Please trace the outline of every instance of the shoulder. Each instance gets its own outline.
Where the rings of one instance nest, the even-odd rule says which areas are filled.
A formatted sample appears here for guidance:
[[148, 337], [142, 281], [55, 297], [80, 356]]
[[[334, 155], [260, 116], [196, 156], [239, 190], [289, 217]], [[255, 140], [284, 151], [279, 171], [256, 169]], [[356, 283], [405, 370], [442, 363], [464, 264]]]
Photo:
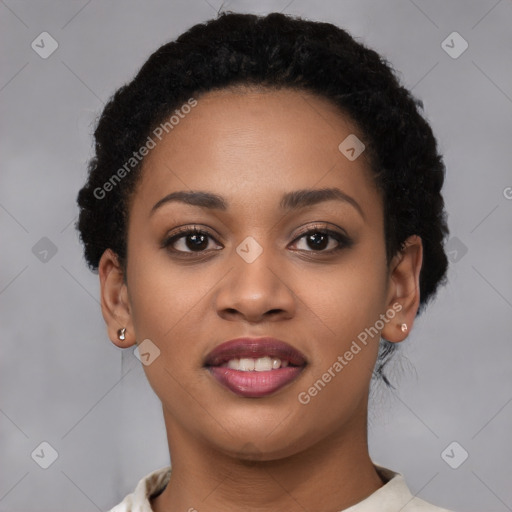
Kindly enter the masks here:
[[120, 503], [107, 512], [152, 512], [150, 502], [150, 498], [159, 494], [165, 487], [169, 481], [171, 472], [171, 466], [165, 466], [154, 471], [143, 477], [138, 483], [134, 491], [126, 496]]
[[376, 469], [383, 481], [384, 485], [367, 498], [341, 512], [373, 512], [378, 509], [381, 512], [454, 512], [434, 505], [414, 496], [410, 491], [402, 474], [396, 472], [384, 467], [374, 464]]

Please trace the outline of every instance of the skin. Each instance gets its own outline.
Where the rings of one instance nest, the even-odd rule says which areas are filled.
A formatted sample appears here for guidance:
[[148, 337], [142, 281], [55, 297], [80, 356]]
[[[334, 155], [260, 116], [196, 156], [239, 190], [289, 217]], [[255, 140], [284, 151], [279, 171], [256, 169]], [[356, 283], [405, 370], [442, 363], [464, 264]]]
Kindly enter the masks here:
[[[198, 98], [198, 105], [146, 156], [141, 178], [130, 206], [126, 276], [112, 250], [105, 251], [99, 265], [102, 310], [112, 342], [123, 349], [150, 338], [161, 354], [143, 370], [162, 404], [173, 468], [169, 485], [151, 504], [156, 512], [185, 510], [212, 511], [331, 511], [344, 509], [366, 498], [383, 484], [369, 457], [366, 428], [369, 386], [378, 351], [377, 335], [305, 406], [297, 399], [299, 393], [308, 390], [350, 347], [353, 340], [397, 303], [402, 307], [380, 332], [391, 342], [402, 342], [412, 328], [419, 303], [419, 275], [422, 259], [421, 238], [412, 236], [402, 251], [386, 264], [382, 198], [374, 183], [365, 153], [350, 162], [337, 147], [351, 133], [365, 140], [347, 118], [325, 99], [304, 92], [237, 89], [210, 92]], [[309, 364], [297, 379], [269, 397], [241, 398], [219, 384], [203, 366], [205, 356], [220, 343], [240, 336], [272, 336], [288, 342], [304, 354]], [[279, 209], [282, 194], [300, 189], [336, 187], [359, 203], [362, 214], [351, 203], [331, 200], [286, 213]], [[151, 212], [153, 205], [172, 191], [208, 191], [222, 196], [229, 205], [224, 212], [172, 201]], [[190, 237], [174, 241], [174, 248], [193, 255], [187, 259], [160, 245], [179, 226], [195, 226], [212, 235], [202, 253], [194, 252]], [[332, 253], [339, 243], [332, 237], [318, 250], [303, 234], [318, 225], [348, 235], [353, 243]], [[235, 250], [248, 235], [255, 239], [264, 252], [249, 264]], [[116, 334], [120, 326], [126, 327], [126, 339], [121, 342]], [[406, 334], [399, 328], [403, 322], [410, 327]]]

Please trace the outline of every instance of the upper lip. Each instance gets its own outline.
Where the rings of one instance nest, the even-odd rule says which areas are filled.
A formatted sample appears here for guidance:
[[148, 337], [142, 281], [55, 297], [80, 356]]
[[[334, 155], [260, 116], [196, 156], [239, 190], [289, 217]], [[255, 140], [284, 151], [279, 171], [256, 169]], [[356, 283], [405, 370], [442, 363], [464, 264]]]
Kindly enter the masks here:
[[287, 343], [281, 340], [269, 337], [253, 338], [244, 337], [227, 341], [214, 348], [206, 357], [205, 362], [205, 366], [218, 366], [232, 359], [248, 358], [273, 357], [288, 361], [290, 365], [298, 366], [302, 366], [306, 364], [306, 358], [302, 353]]

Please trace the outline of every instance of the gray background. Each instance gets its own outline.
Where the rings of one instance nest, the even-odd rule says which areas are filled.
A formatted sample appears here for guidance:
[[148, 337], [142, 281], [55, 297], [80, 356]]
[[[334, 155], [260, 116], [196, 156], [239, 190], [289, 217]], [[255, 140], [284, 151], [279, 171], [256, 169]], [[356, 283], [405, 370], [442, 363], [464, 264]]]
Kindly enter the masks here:
[[[75, 197], [84, 180], [95, 120], [108, 96], [133, 76], [152, 51], [194, 24], [215, 16], [222, 3], [218, 0], [162, 1], [32, 1], [0, 0], [1, 75], [0, 80], [1, 159], [0, 210], [2, 258], [0, 268], [1, 345], [0, 430], [0, 511], [104, 511], [120, 501], [146, 473], [169, 463], [160, 403], [147, 384], [141, 365], [130, 349], [120, 350], [108, 341], [98, 301], [98, 278], [86, 268], [73, 224], [77, 214]], [[400, 72], [401, 80], [421, 99], [445, 157], [448, 172], [444, 191], [451, 230], [449, 283], [416, 324], [390, 374], [397, 388], [396, 392], [376, 387], [370, 413], [370, 448], [374, 461], [404, 473], [413, 492], [425, 499], [458, 511], [512, 511], [512, 388], [511, 383], [512, 249], [511, 245], [512, 177], [512, 0], [450, 1], [327, 1], [225, 1], [222, 9], [244, 12], [281, 11], [337, 24], [384, 55]], [[60, 46], [45, 60], [30, 47], [43, 30], [49, 32]], [[458, 58], [451, 58], [440, 44], [455, 30], [470, 44]], [[45, 440], [58, 452], [58, 459], [46, 470], [35, 463], [51, 456], [48, 449], [38, 458], [30, 454]], [[465, 449], [470, 457], [455, 470], [440, 455], [453, 440], [460, 444], [449, 452], [451, 464], [459, 463]]]

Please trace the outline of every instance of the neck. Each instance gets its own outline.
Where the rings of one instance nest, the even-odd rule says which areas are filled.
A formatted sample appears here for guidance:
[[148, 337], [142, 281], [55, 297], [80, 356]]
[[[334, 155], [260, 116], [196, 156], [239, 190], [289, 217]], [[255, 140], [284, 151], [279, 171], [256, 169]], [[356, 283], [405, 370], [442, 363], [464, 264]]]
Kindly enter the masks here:
[[244, 510], [250, 512], [285, 510], [292, 512], [320, 512], [345, 509], [359, 502], [384, 485], [369, 457], [367, 442], [366, 419], [363, 414], [364, 424], [337, 432], [304, 450], [291, 456], [269, 461], [251, 461], [233, 457], [208, 446], [174, 423], [171, 418], [165, 417], [172, 463], [171, 479], [163, 493], [152, 501], [153, 512], [195, 511], [208, 512], [222, 510], [226, 512]]

